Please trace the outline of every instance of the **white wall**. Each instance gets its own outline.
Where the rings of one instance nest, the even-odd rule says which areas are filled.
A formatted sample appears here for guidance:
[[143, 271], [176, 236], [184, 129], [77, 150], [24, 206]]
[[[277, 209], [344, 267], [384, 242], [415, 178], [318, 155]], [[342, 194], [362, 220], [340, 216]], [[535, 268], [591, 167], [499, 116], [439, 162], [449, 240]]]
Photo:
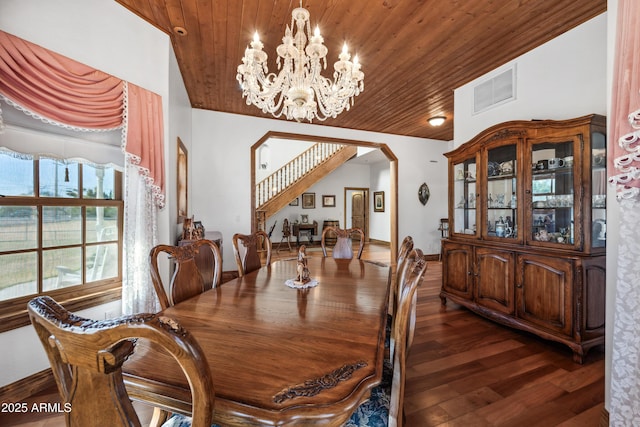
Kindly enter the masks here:
[[[270, 138], [255, 152], [255, 159], [256, 163], [255, 168], [255, 182], [258, 183], [288, 163], [294, 158], [311, 147], [314, 143], [306, 141], [277, 138]], [[260, 161], [265, 161], [268, 165], [268, 169], [260, 169]], [[260, 154], [263, 148], [267, 150]], [[262, 155], [266, 158], [261, 159]]]
[[[216, 230], [222, 232], [224, 241], [224, 270], [234, 270], [235, 266], [232, 254], [231, 238], [235, 232], [249, 232], [251, 223], [250, 182], [250, 147], [269, 131], [294, 133], [380, 143], [387, 144], [399, 160], [399, 225], [399, 236], [412, 235], [415, 243], [427, 253], [439, 253], [439, 218], [446, 216], [446, 182], [442, 177], [446, 175], [446, 162], [442, 154], [450, 149], [447, 142], [330, 127], [323, 125], [307, 124], [200, 110], [196, 109], [193, 113], [193, 151], [191, 167], [194, 175], [200, 177], [193, 183], [190, 201], [194, 214], [200, 219], [207, 230]], [[422, 206], [417, 199], [417, 192], [421, 182], [427, 182], [432, 190], [432, 198], [426, 206]]]
[[[167, 170], [175, 169], [176, 135], [186, 134], [189, 140], [190, 121], [189, 112], [185, 105], [184, 89], [180, 90], [181, 81], [176, 79], [176, 66], [168, 36], [150, 25], [112, 0], [58, 0], [54, 2], [35, 0], [1, 0], [0, 5], [0, 29], [152, 91], [162, 96], [165, 125], [165, 143], [165, 159]], [[30, 333], [30, 326], [0, 334], [0, 347], [12, 349], [11, 356], [5, 355], [0, 360], [0, 387], [49, 367], [43, 350], [34, 333]], [[167, 183], [169, 208], [162, 210], [159, 217], [160, 240], [170, 241], [170, 226], [169, 209], [174, 210], [175, 188], [171, 192]], [[106, 312], [118, 312], [122, 309], [119, 301], [94, 308], [84, 313], [93, 318], [103, 318]], [[176, 105], [181, 106], [176, 117], [169, 111]]]
[[[169, 64], [169, 107], [168, 138], [165, 142], [166, 185], [167, 205], [160, 217], [161, 221], [167, 221], [169, 226], [163, 227], [161, 222], [159, 228], [167, 230], [168, 235], [160, 235], [160, 242], [174, 244], [177, 237], [182, 235], [182, 223], [177, 224], [177, 141], [179, 137], [187, 150], [188, 157], [192, 156], [191, 106], [173, 50], [170, 47]], [[188, 168], [187, 187], [187, 194], [191, 194], [191, 188], [195, 178], [192, 169]], [[164, 283], [168, 283], [168, 267], [165, 267]], [[191, 216], [191, 206], [188, 201], [187, 212]]]
[[[567, 119], [595, 113], [606, 116], [606, 83], [607, 21], [606, 14], [602, 14], [566, 33], [454, 91], [455, 112], [454, 139], [456, 146], [470, 139], [483, 130], [495, 124], [510, 120], [553, 119]], [[477, 84], [502, 72], [514, 64], [516, 65], [516, 100], [501, 105], [475, 115], [473, 113], [473, 90]]]
[[[391, 195], [390, 190], [390, 166], [389, 162], [378, 162], [370, 165], [369, 205], [368, 209], [369, 215], [369, 237], [372, 239], [385, 242], [390, 242], [391, 238], [389, 224], [391, 220], [390, 211], [390, 200]], [[374, 193], [380, 191], [384, 191], [384, 212], [375, 212], [374, 207]], [[400, 234], [400, 239], [404, 239], [404, 235]]]

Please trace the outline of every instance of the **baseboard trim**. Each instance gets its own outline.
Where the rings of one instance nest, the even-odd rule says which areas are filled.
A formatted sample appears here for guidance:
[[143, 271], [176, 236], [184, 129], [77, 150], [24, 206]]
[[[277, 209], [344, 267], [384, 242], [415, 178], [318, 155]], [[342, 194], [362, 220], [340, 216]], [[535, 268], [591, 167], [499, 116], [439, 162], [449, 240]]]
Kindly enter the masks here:
[[609, 413], [607, 409], [603, 407], [599, 424], [599, 427], [609, 427]]
[[385, 246], [389, 246], [390, 248], [390, 242], [377, 240], [375, 239], [369, 239], [368, 242], [369, 243]]
[[19, 402], [50, 388], [56, 386], [55, 380], [51, 368], [48, 368], [10, 384], [0, 387], [0, 402]]
[[223, 271], [221, 279], [221, 284], [225, 283], [238, 277], [239, 275], [237, 270], [232, 270], [234, 271]]

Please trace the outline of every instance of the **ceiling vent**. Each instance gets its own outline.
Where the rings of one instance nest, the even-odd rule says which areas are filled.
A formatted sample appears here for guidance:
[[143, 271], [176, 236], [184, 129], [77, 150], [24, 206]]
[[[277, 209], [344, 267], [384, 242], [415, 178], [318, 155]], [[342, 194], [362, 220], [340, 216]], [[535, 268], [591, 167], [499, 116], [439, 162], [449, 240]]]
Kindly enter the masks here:
[[511, 101], [515, 99], [515, 64], [513, 67], [474, 87], [474, 115], [494, 107]]

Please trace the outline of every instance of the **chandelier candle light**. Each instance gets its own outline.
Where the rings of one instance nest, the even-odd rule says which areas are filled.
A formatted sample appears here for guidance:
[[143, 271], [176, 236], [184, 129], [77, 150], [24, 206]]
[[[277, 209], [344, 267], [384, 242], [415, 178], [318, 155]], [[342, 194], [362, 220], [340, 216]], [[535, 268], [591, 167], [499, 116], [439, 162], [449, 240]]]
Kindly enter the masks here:
[[[311, 36], [308, 10], [304, 9], [301, 1], [301, 7], [294, 9], [292, 15], [291, 26], [287, 26], [282, 42], [277, 48], [277, 66], [280, 71], [277, 75], [268, 71], [267, 62], [267, 55], [263, 50], [263, 45], [256, 31], [250, 46], [246, 48], [242, 63], [237, 69], [237, 78], [248, 106], [253, 104], [265, 113], [270, 113], [275, 117], [285, 116], [289, 120], [294, 119], [298, 121], [307, 120], [311, 122], [314, 118], [323, 121], [330, 117], [334, 118], [352, 105], [354, 97], [364, 90], [364, 76], [356, 54], [352, 62], [345, 43], [334, 68], [333, 80], [322, 76], [321, 71], [327, 67], [326, 55], [328, 51], [317, 27]], [[292, 35], [294, 20], [297, 31]]]

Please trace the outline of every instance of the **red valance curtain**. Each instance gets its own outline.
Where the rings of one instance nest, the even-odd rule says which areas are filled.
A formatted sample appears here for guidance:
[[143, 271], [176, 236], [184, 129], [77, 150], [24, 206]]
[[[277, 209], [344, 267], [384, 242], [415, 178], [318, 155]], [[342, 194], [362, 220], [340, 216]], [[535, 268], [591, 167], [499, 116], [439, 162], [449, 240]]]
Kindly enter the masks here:
[[123, 151], [144, 175], [158, 205], [162, 208], [165, 199], [162, 100], [159, 95], [28, 42], [0, 30], [0, 95], [8, 102], [48, 121], [65, 127], [95, 130], [123, 129]]

